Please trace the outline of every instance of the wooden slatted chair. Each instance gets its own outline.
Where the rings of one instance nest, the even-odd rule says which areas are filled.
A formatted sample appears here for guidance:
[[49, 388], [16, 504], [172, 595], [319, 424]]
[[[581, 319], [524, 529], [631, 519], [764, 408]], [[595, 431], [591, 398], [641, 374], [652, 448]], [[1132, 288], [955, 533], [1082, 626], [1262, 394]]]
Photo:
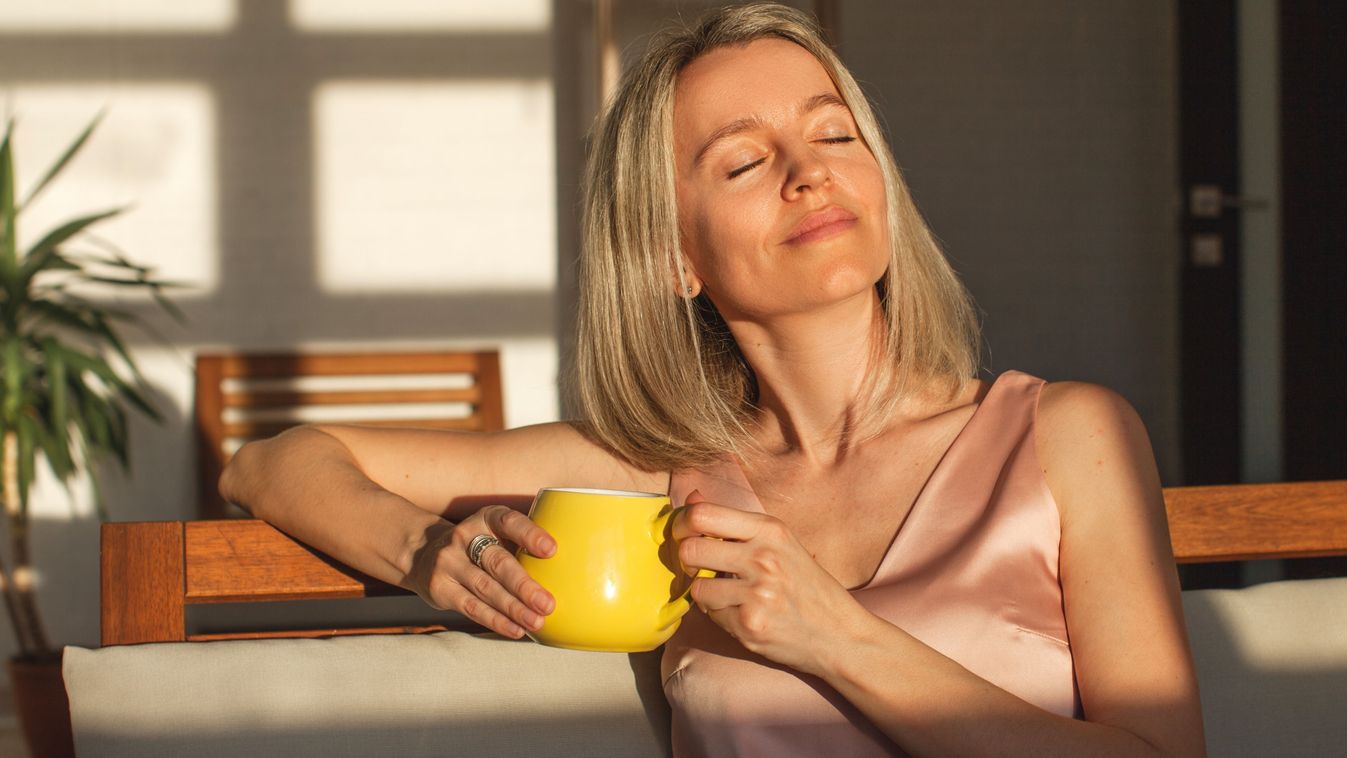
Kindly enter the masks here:
[[225, 464], [242, 443], [275, 435], [289, 427], [309, 421], [485, 431], [503, 429], [503, 408], [498, 352], [443, 352], [206, 354], [197, 355], [195, 402], [200, 516], [213, 519], [242, 513], [226, 504], [218, 495], [217, 482]]
[[[103, 646], [148, 642], [268, 637], [319, 637], [369, 633], [443, 630], [443, 626], [428, 626], [187, 635], [186, 607], [194, 604], [372, 597], [409, 593], [333, 562], [260, 521], [236, 519], [220, 521], [109, 523], [102, 525], [101, 636]], [[1243, 560], [1347, 555], [1347, 481], [1171, 488], [1165, 489], [1165, 501], [1174, 554], [1180, 564]]]

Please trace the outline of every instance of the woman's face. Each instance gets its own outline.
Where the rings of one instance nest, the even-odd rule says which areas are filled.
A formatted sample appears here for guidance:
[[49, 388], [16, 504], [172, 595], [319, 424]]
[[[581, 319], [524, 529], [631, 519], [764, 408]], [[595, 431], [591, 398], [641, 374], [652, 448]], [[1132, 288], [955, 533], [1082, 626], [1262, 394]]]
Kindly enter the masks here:
[[881, 169], [859, 136], [856, 123], [824, 68], [808, 51], [788, 41], [770, 38], [739, 46], [719, 48], [695, 60], [680, 73], [675, 89], [674, 138], [677, 198], [683, 244], [691, 271], [724, 316], [730, 321], [793, 314], [856, 297], [873, 297], [874, 287], [889, 262], [885, 194]]

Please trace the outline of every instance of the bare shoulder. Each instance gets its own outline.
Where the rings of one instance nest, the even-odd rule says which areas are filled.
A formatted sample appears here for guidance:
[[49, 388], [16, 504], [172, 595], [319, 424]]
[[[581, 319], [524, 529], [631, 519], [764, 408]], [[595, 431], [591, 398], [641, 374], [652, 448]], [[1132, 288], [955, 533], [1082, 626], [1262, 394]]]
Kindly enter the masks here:
[[1045, 478], [1066, 519], [1082, 501], [1095, 500], [1089, 493], [1110, 492], [1129, 492], [1148, 501], [1158, 499], [1159, 480], [1149, 439], [1143, 422], [1133, 406], [1117, 392], [1099, 385], [1080, 382], [1050, 382], [1043, 387], [1039, 400], [1036, 427], [1036, 448]]
[[1047, 484], [1059, 509], [1061, 524], [1059, 578], [1081, 704], [1090, 720], [1127, 729], [1168, 754], [1202, 754], [1202, 721], [1194, 669], [1185, 634], [1177, 573], [1172, 555], [1159, 478], [1145, 428], [1135, 409], [1118, 393], [1091, 383], [1064, 382], [1045, 385], [1039, 398], [1036, 446]]

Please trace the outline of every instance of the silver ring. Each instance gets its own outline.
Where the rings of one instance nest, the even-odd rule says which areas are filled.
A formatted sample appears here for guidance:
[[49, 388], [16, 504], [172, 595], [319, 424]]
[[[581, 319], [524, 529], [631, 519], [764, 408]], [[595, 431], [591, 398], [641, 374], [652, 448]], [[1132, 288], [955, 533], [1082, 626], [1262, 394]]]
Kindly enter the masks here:
[[478, 568], [482, 568], [481, 558], [483, 553], [490, 547], [494, 545], [499, 545], [500, 541], [494, 536], [489, 534], [483, 534], [475, 537], [471, 540], [468, 546], [468, 552], [470, 559]]

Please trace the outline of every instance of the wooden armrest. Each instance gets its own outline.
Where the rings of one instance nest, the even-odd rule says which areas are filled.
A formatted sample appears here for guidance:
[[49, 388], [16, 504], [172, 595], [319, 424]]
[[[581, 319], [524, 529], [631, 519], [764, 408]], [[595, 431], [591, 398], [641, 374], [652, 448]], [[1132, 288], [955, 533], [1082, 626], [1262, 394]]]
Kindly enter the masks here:
[[[101, 586], [101, 637], [103, 645], [195, 639], [252, 638], [264, 636], [328, 636], [344, 633], [402, 632], [411, 627], [201, 635], [188, 637], [185, 630], [185, 606], [198, 604], [354, 598], [411, 594], [407, 590], [388, 584], [340, 564], [258, 520], [225, 519], [208, 521], [107, 523], [102, 525]], [[422, 631], [444, 627], [414, 627]]]
[[1171, 540], [1176, 560], [1180, 563], [1195, 563], [1263, 559], [1311, 557], [1347, 554], [1347, 481], [1308, 482], [1167, 488], [1164, 493]]
[[[229, 519], [216, 521], [108, 523], [102, 526], [102, 645], [195, 639], [252, 638], [266, 636], [329, 636], [340, 634], [439, 630], [445, 627], [394, 627], [266, 633], [186, 635], [185, 606], [196, 604], [350, 598], [411, 594], [333, 561], [258, 520]], [[1164, 493], [1173, 551], [1179, 563], [1321, 556], [1347, 554], [1347, 481], [1167, 488]]]

